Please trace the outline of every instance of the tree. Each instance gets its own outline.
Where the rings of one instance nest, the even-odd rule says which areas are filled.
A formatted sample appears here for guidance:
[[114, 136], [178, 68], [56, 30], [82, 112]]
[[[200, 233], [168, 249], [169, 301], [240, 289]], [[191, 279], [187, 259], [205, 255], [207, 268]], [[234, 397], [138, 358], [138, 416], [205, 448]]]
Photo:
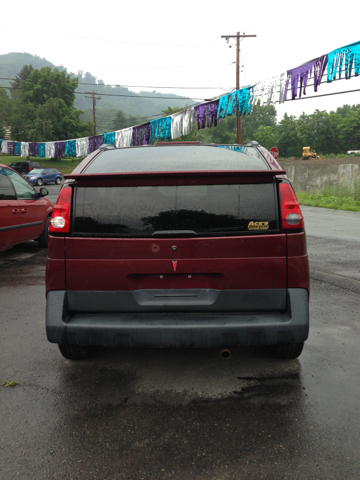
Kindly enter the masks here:
[[313, 127], [311, 123], [311, 115], [308, 115], [303, 112], [297, 120], [297, 130], [299, 139], [302, 146], [313, 146], [314, 144], [314, 133], [312, 129]]
[[227, 117], [219, 121], [216, 127], [207, 128], [204, 132], [207, 138], [209, 143], [230, 144], [237, 142], [237, 126], [236, 117]]
[[278, 147], [282, 157], [300, 157], [302, 153], [302, 146], [297, 127], [297, 120], [295, 116], [288, 116], [285, 112], [285, 114], [279, 125], [278, 130]]
[[177, 107], [179, 106], [173, 107], [168, 106], [168, 107], [162, 110], [163, 116], [164, 117], [171, 115], [172, 115], [181, 111], [185, 110], [187, 108], [181, 107]]
[[338, 107], [336, 111], [337, 114], [344, 118], [347, 114], [348, 112], [352, 110], [354, 111], [360, 108], [360, 104], [349, 106], [351, 105], [346, 104], [341, 107]]
[[67, 73], [66, 70], [61, 71], [56, 68], [52, 69], [49, 67], [44, 67], [38, 70], [33, 70], [27, 79], [20, 82], [21, 89], [23, 90], [23, 95], [26, 100], [35, 105], [39, 105], [44, 104], [49, 98], [61, 98], [68, 107], [72, 107], [75, 99], [75, 91], [78, 85], [78, 80]]
[[277, 117], [277, 112], [275, 106], [271, 105], [265, 106], [254, 105], [254, 106], [250, 115], [245, 115], [241, 117], [242, 133], [242, 142], [243, 144], [255, 139], [255, 134], [260, 126], [267, 126], [272, 127], [274, 134], [276, 134], [277, 122], [276, 115]]
[[12, 99], [11, 126], [13, 139], [21, 141], [40, 141], [63, 140], [92, 135], [93, 122], [83, 122], [79, 117], [82, 112], [74, 107], [75, 91], [78, 81], [65, 71], [44, 67], [38, 70], [24, 67], [19, 75], [19, 87], [12, 89]]
[[270, 150], [274, 145], [275, 147], [275, 136], [273, 131], [273, 127], [269, 126], [262, 126], [261, 124], [255, 133], [254, 138], [259, 144], [263, 146], [267, 149]]
[[339, 130], [339, 136], [344, 146], [344, 150], [359, 149], [360, 147], [360, 108], [354, 110], [349, 110], [344, 118], [339, 125], [338, 132]]
[[329, 113], [325, 111], [316, 110], [310, 117], [311, 143], [309, 145], [313, 147], [319, 153], [323, 154], [338, 153], [342, 151], [342, 146], [339, 140], [338, 131], [338, 127], [341, 121], [341, 116], [334, 112]]
[[9, 120], [11, 109], [11, 105], [10, 100], [6, 91], [4, 88], [0, 88], [0, 138], [4, 138], [5, 134], [5, 129], [9, 124]]
[[126, 115], [120, 110], [119, 110], [114, 117], [113, 122], [113, 126], [114, 130], [120, 130], [127, 127], [128, 125], [128, 121]]
[[24, 65], [20, 71], [16, 76], [14, 80], [15, 81], [10, 82], [12, 90], [14, 90], [20, 88], [20, 84], [23, 79], [23, 81], [28, 80], [28, 79], [34, 69], [32, 65]]
[[129, 127], [139, 125], [142, 123], [146, 123], [146, 119], [144, 117], [134, 116], [131, 115], [127, 118], [125, 127]]

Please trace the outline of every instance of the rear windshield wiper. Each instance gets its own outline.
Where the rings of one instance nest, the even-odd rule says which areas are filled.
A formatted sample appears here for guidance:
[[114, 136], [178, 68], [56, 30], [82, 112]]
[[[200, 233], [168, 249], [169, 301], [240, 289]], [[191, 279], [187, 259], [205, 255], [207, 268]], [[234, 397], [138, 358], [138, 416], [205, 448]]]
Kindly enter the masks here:
[[193, 236], [197, 236], [196, 232], [192, 230], [163, 230], [161, 231], [156, 231], [151, 235], [154, 237], [161, 237], [163, 236], [168, 237], [166, 236], [174, 237], [185, 236], [183, 237]]

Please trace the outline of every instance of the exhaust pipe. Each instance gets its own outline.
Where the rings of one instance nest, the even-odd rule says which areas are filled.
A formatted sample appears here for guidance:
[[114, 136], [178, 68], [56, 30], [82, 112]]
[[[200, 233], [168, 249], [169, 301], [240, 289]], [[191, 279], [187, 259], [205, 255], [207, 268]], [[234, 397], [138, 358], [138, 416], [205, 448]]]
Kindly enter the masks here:
[[220, 357], [225, 360], [229, 359], [231, 356], [231, 352], [229, 348], [223, 348], [220, 352]]

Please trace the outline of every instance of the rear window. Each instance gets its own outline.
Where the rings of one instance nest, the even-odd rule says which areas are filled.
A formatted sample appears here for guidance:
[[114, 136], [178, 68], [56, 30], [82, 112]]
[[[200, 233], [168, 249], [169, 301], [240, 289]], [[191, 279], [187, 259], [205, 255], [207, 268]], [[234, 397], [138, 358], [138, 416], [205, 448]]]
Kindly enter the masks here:
[[148, 146], [147, 147], [111, 149], [98, 154], [82, 172], [86, 174], [101, 173], [159, 172], [170, 171], [215, 171], [220, 170], [224, 171], [241, 170], [268, 170], [269, 166], [259, 152], [253, 147], [240, 146], [233, 148], [228, 146]]
[[183, 236], [215, 236], [265, 233], [279, 231], [275, 183], [263, 184], [207, 185], [107, 187], [76, 187], [73, 221], [73, 235], [120, 237]]

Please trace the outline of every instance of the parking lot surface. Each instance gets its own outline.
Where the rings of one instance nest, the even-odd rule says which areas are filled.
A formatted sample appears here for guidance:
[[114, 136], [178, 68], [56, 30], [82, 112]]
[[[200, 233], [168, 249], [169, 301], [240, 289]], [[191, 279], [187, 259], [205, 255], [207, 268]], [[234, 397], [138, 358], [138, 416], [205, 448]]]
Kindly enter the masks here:
[[[92, 361], [74, 362], [65, 360], [54, 345], [47, 342], [44, 329], [45, 308], [44, 283], [46, 252], [31, 241], [0, 254], [1, 335], [0, 340], [0, 378], [18, 382], [16, 387], [0, 387], [0, 479], [7, 479], [208, 479], [358, 479], [360, 470], [359, 434], [360, 430], [360, 365], [358, 353], [360, 339], [359, 316], [360, 282], [358, 266], [360, 262], [360, 215], [351, 218], [359, 227], [353, 236], [340, 229], [334, 233], [341, 219], [327, 210], [303, 208], [307, 227], [311, 272], [311, 333], [300, 359], [288, 361], [269, 359], [262, 348], [233, 348], [230, 360], [221, 360], [217, 349], [170, 350], [166, 349], [105, 349]], [[323, 222], [324, 229], [314, 231]]]

